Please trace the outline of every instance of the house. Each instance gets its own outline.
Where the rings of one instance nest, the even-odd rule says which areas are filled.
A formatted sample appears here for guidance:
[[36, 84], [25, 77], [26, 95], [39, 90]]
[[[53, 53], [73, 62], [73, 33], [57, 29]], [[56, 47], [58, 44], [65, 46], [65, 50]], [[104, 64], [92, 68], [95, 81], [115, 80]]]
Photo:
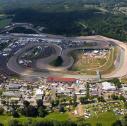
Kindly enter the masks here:
[[7, 92], [3, 92], [2, 95], [2, 96], [7, 97], [11, 97], [9, 98], [13, 97], [20, 98], [22, 96], [20, 92], [18, 92], [6, 91]]
[[9, 84], [7, 87], [8, 90], [19, 90], [21, 87], [21, 85], [19, 84]]

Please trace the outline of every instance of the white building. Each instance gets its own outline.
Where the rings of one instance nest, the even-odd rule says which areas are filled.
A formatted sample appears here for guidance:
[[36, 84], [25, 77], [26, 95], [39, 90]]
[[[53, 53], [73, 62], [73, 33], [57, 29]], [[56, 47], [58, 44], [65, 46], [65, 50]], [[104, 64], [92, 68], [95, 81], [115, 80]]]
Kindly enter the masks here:
[[115, 85], [109, 82], [103, 82], [102, 85], [102, 90], [107, 91], [115, 91], [116, 89]]
[[40, 89], [37, 89], [35, 93], [36, 100], [37, 99], [39, 99], [37, 100], [42, 99], [43, 94], [44, 96], [44, 91]]

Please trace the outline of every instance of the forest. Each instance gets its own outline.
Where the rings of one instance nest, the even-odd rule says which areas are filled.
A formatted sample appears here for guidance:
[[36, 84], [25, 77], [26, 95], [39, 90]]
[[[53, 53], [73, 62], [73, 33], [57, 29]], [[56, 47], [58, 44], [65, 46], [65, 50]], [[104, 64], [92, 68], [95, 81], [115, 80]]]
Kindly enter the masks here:
[[97, 35], [97, 34], [106, 36], [125, 41], [127, 40], [127, 35], [126, 37], [127, 31], [127, 16], [120, 11], [119, 10], [120, 7], [126, 7], [127, 5], [127, 4], [126, 0], [74, 0], [76, 1], [70, 0], [47, 0], [49, 1], [41, 0], [26, 0], [22, 2], [22, 0], [0, 0], [0, 12], [5, 15], [5, 18], [1, 17], [0, 20], [0, 25], [1, 27], [7, 25], [12, 22], [28, 22], [33, 24], [36, 26], [40, 26], [45, 27], [44, 31], [43, 32], [52, 34], [56, 34], [68, 36], [92, 35]]

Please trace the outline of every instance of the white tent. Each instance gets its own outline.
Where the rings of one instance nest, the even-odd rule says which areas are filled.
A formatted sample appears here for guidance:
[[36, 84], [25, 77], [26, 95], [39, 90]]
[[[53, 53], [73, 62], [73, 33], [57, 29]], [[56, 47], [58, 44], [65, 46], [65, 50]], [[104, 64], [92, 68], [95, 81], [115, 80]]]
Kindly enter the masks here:
[[116, 90], [116, 88], [112, 83], [108, 82], [103, 82], [102, 85], [102, 89], [106, 91], [112, 91]]

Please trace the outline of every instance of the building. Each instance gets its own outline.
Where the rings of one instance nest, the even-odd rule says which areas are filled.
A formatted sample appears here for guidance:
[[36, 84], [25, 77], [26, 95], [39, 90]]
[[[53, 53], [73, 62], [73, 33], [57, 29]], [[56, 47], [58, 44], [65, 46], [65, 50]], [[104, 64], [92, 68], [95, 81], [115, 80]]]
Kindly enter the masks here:
[[43, 98], [44, 92], [43, 90], [39, 89], [37, 89], [35, 93], [36, 100], [41, 100]]
[[115, 85], [109, 82], [103, 82], [102, 85], [102, 90], [107, 91], [115, 91], [116, 89]]
[[21, 85], [19, 84], [9, 84], [7, 87], [8, 90], [19, 90], [21, 87]]
[[2, 95], [4, 97], [12, 98], [13, 97], [20, 98], [22, 96], [20, 92], [7, 91], [5, 92], [3, 92]]
[[48, 77], [47, 80], [47, 82], [52, 83], [56, 82], [55, 83], [59, 82], [64, 83], [76, 83], [77, 81], [77, 79], [73, 78], [69, 78], [55, 77]]

